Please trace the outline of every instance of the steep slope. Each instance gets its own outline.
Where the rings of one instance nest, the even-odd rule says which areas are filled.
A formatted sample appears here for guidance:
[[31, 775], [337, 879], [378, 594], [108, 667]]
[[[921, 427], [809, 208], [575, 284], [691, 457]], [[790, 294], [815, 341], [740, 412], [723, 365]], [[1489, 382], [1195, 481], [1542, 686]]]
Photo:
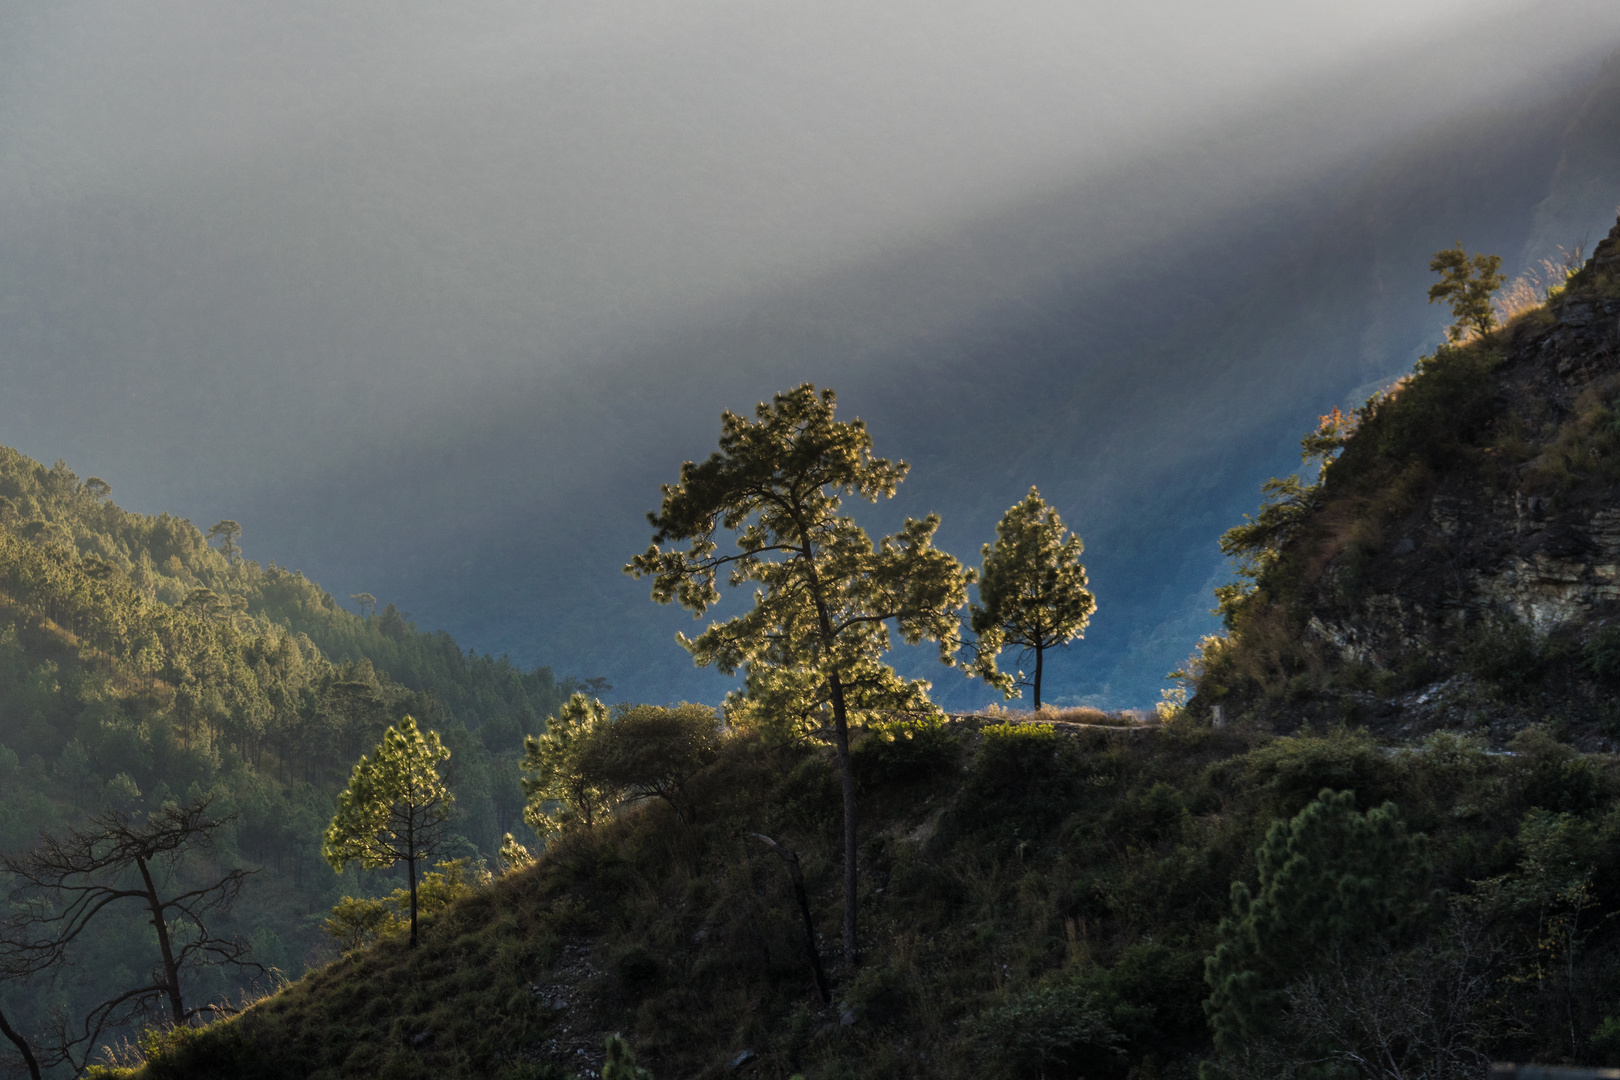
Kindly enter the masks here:
[[[1253, 593], [1227, 599], [1230, 638], [1206, 645], [1194, 708], [1231, 717], [1254, 707], [1271, 719], [1319, 714], [1330, 699], [1347, 718], [1413, 724], [1400, 692], [1445, 686], [1501, 699], [1474, 718], [1504, 730], [1554, 712], [1594, 744], [1618, 732], [1605, 688], [1614, 676], [1615, 622], [1620, 613], [1620, 228], [1618, 224], [1583, 267], [1548, 303], [1516, 315], [1505, 327], [1460, 347], [1446, 347], [1420, 362], [1416, 373], [1372, 400], [1348, 423], [1353, 430], [1314, 486], [1279, 492], [1252, 527], [1232, 534], [1260, 570]], [[1417, 728], [1442, 722], [1441, 695], [1428, 694]]]
[[[1392, 947], [1400, 981], [1378, 983], [1388, 1036], [1409, 1064], [1431, 1060], [1430, 1034], [1468, 1022], [1469, 1053], [1503, 1059], [1613, 1058], [1620, 928], [1604, 916], [1620, 904], [1615, 760], [1577, 753], [1538, 730], [1520, 737], [1511, 756], [1447, 734], [1397, 753], [1347, 731], [1279, 738], [1180, 720], [1153, 729], [1112, 733], [969, 720], [905, 741], [872, 731], [855, 747], [862, 792], [861, 967], [838, 956], [839, 803], [830, 751], [736, 736], [691, 789], [699, 813], [691, 825], [657, 804], [559, 839], [534, 867], [509, 874], [431, 917], [414, 952], [398, 934], [351, 953], [227, 1022], [154, 1040], [145, 1077], [475, 1078], [549, 1080], [598, 1075], [604, 1035], [621, 1032], [658, 1080], [689, 1077], [1118, 1080], [1144, 1076], [1191, 1080], [1215, 1053], [1205, 1021], [1205, 960], [1221, 939], [1231, 883], [1255, 881], [1255, 849], [1276, 822], [1289, 822], [1326, 786], [1350, 791], [1363, 809], [1396, 799], [1409, 829], [1428, 834], [1434, 912]], [[789, 873], [752, 833], [765, 833], [798, 853], [834, 994], [830, 1006], [816, 998]], [[1482, 952], [1451, 971], [1491, 990], [1489, 1003], [1458, 993], [1448, 1014], [1431, 1024], [1428, 993], [1450, 991], [1435, 965], [1455, 958], [1453, 928], [1466, 923]], [[1548, 941], [1549, 926], [1568, 926], [1570, 881], [1582, 889], [1575, 945]], [[1366, 973], [1339, 962], [1313, 972]]]
[[[232, 819], [215, 850], [186, 867], [244, 868], [255, 873], [235, 916], [219, 928], [249, 941], [261, 962], [292, 975], [333, 955], [311, 912], [324, 912], [343, 894], [386, 892], [396, 884], [392, 874], [334, 876], [319, 855], [321, 834], [356, 757], [372, 749], [384, 728], [408, 712], [439, 730], [455, 756], [455, 856], [493, 857], [507, 829], [525, 833], [517, 768], [522, 733], [535, 730], [571, 687], [543, 668], [525, 674], [502, 660], [463, 653], [445, 634], [422, 634], [392, 609], [364, 619], [341, 610], [324, 590], [301, 575], [215, 549], [188, 520], [128, 513], [110, 502], [107, 486], [94, 478], [81, 482], [63, 462], [49, 468], [0, 447], [0, 850], [13, 855], [106, 809], [143, 817], [170, 802], [211, 798], [213, 812]], [[0, 1006], [14, 1022], [39, 1029], [56, 1006], [73, 1012], [135, 982], [155, 962], [143, 921], [113, 913], [80, 938], [77, 965], [44, 979], [0, 985]], [[237, 996], [243, 986], [217, 973], [204, 973], [185, 991], [214, 999]]]

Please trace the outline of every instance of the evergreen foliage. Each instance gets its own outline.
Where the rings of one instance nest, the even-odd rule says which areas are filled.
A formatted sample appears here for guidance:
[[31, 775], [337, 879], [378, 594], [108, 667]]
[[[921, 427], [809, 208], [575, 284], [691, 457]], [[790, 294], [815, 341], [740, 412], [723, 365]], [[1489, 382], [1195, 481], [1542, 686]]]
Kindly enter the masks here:
[[1389, 802], [1364, 814], [1355, 809], [1355, 792], [1326, 790], [1290, 820], [1273, 822], [1256, 854], [1259, 887], [1253, 892], [1240, 880], [1231, 885], [1232, 914], [1218, 925], [1219, 943], [1207, 964], [1206, 977], [1212, 991], [1206, 1004], [1217, 1050], [1239, 1054], [1248, 1043], [1275, 1033], [1288, 1004], [1287, 987], [1295, 979], [1328, 964], [1345, 964], [1373, 945], [1411, 929], [1425, 913], [1430, 869], [1423, 837], [1408, 834], [1397, 806]]
[[1441, 276], [1441, 281], [1431, 286], [1428, 295], [1430, 303], [1448, 301], [1455, 321], [1447, 330], [1448, 340], [1455, 342], [1463, 340], [1471, 334], [1482, 335], [1489, 333], [1496, 326], [1496, 313], [1491, 299], [1506, 281], [1501, 272], [1502, 260], [1500, 256], [1476, 254], [1470, 259], [1459, 241], [1454, 248], [1435, 253], [1429, 268]]
[[525, 821], [542, 836], [574, 823], [589, 829], [611, 805], [613, 793], [600, 786], [599, 778], [585, 767], [584, 752], [593, 733], [608, 722], [608, 709], [600, 701], [575, 692], [556, 714], [548, 718], [544, 733], [525, 738], [522, 785], [526, 798]]
[[[653, 598], [661, 604], [676, 600], [699, 616], [720, 599], [716, 576], [724, 569], [730, 585], [757, 584], [753, 609], [682, 642], [697, 664], [730, 673], [744, 668], [746, 688], [734, 711], [767, 726], [831, 727], [839, 761], [845, 824], [844, 962], [856, 963], [857, 874], [855, 784], [850, 758], [849, 722], [853, 711], [925, 708], [927, 684], [901, 678], [881, 660], [891, 646], [891, 622], [907, 644], [935, 641], [941, 661], [951, 666], [960, 641], [959, 616], [973, 574], [931, 544], [939, 518], [908, 519], [900, 532], [875, 544], [841, 508], [844, 496], [857, 495], [870, 501], [892, 497], [908, 466], [872, 456], [870, 436], [861, 420], [835, 421], [835, 394], [806, 384], [757, 406], [754, 420], [725, 411], [719, 450], [703, 463], [685, 462], [677, 485], [664, 485], [661, 510], [648, 516], [656, 531], [649, 549], [625, 566], [630, 575], [653, 578]], [[733, 533], [736, 551], [722, 552], [714, 536], [720, 528]]]
[[452, 756], [435, 731], [421, 732], [414, 718], [408, 715], [385, 732], [372, 757], [362, 756], [354, 767], [348, 787], [338, 795], [336, 812], [324, 836], [323, 856], [339, 874], [353, 861], [372, 869], [390, 867], [401, 860], [406, 864], [409, 890], [410, 944], [414, 949], [418, 941], [418, 862], [431, 858], [447, 843], [453, 795], [439, 774], [440, 765]]
[[[1034, 708], [1039, 711], [1045, 651], [1080, 638], [1097, 606], [1080, 559], [1084, 544], [1078, 535], [1068, 534], [1056, 510], [1045, 503], [1034, 486], [1025, 499], [1008, 510], [997, 525], [997, 541], [984, 547], [977, 603], [970, 606], [970, 623], [977, 637], [974, 665], [985, 680], [1010, 692], [1015, 685], [1031, 686]], [[1034, 657], [1034, 672], [1027, 677], [1021, 669], [1014, 681], [997, 673], [995, 661], [998, 651], [1010, 646]]]

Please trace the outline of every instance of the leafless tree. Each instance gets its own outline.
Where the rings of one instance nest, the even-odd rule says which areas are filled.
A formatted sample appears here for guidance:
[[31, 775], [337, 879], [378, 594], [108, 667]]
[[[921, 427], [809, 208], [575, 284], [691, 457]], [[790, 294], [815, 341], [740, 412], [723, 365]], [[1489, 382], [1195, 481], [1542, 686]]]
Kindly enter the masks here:
[[17, 905], [0, 944], [0, 976], [21, 979], [73, 964], [76, 945], [101, 912], [127, 901], [146, 906], [161, 954], [147, 981], [107, 998], [79, 1020], [58, 1014], [55, 1033], [44, 1041], [39, 1057], [43, 1068], [65, 1065], [81, 1073], [105, 1032], [146, 1015], [165, 1013], [174, 1025], [188, 1024], [201, 1015], [234, 1012], [228, 1003], [186, 1004], [181, 976], [198, 968], [226, 965], [264, 973], [240, 938], [216, 936], [207, 924], [229, 913], [251, 872], [234, 868], [191, 888], [168, 885], [185, 856], [209, 849], [219, 829], [231, 819], [209, 816], [210, 798], [204, 797], [182, 807], [170, 804], [149, 815], [130, 815], [111, 809], [60, 839], [46, 834], [27, 855], [0, 857], [0, 863], [17, 881], [11, 897]]
[[1384, 946], [1357, 962], [1336, 961], [1294, 983], [1288, 990], [1292, 1026], [1301, 1037], [1299, 1044], [1320, 1048], [1324, 1060], [1347, 1066], [1370, 1080], [1461, 1080], [1482, 1075], [1489, 1067], [1488, 1047], [1518, 1026], [1503, 1006], [1501, 984], [1510, 958], [1504, 945], [1458, 917], [1448, 933], [1432, 936], [1403, 952]]
[[1234, 1080], [1279, 1080], [1319, 1073], [1323, 1066], [1338, 1066], [1366, 1080], [1472, 1080], [1490, 1069], [1489, 1047], [1521, 1031], [1502, 984], [1523, 957], [1504, 939], [1457, 909], [1444, 929], [1405, 949], [1383, 941], [1353, 955], [1341, 953], [1287, 987], [1288, 1011], [1276, 1036], [1255, 1040], [1237, 1053], [1222, 1055], [1220, 1072]]

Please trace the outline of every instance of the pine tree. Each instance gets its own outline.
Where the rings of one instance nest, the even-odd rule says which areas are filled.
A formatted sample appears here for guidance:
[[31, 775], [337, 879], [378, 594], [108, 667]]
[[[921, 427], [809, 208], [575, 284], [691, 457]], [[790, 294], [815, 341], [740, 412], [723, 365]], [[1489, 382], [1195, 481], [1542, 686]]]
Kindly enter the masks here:
[[339, 874], [352, 861], [373, 869], [391, 866], [402, 860], [407, 864], [410, 894], [410, 947], [418, 945], [418, 862], [431, 859], [448, 838], [448, 822], [454, 797], [439, 774], [439, 765], [451, 756], [435, 731], [422, 732], [413, 717], [407, 716], [386, 732], [373, 757], [362, 756], [354, 767], [348, 788], [338, 795], [338, 808], [324, 836], [323, 855]]
[[[847, 965], [856, 963], [856, 788], [848, 745], [851, 708], [881, 702], [924, 704], [926, 685], [900, 679], [881, 659], [891, 646], [890, 622], [906, 642], [935, 641], [942, 661], [952, 665], [959, 645], [959, 615], [973, 573], [931, 545], [939, 518], [908, 519], [900, 532], [875, 544], [850, 516], [840, 513], [842, 496], [857, 495], [870, 501], [893, 496], [909, 466], [871, 456], [872, 439], [861, 421], [835, 421], [835, 393], [805, 384], [756, 407], [754, 420], [724, 412], [719, 451], [701, 464], [686, 462], [677, 485], [664, 485], [662, 508], [648, 517], [655, 530], [652, 546], [624, 568], [635, 577], [653, 577], [653, 598], [662, 604], [676, 599], [699, 616], [721, 598], [715, 577], [724, 568], [731, 586], [756, 583], [754, 609], [682, 642], [699, 666], [715, 666], [727, 674], [747, 669], [747, 697], [783, 713], [830, 718], [841, 778], [845, 836], [844, 954]], [[733, 533], [737, 551], [722, 553], [714, 537], [720, 528]]]
[[1459, 242], [1454, 248], [1436, 252], [1429, 267], [1432, 271], [1441, 275], [1442, 280], [1429, 288], [1428, 296], [1431, 304], [1441, 300], [1449, 301], [1455, 322], [1447, 330], [1448, 340], [1455, 343], [1464, 340], [1470, 333], [1485, 334], [1494, 328], [1497, 320], [1491, 297], [1506, 281], [1501, 272], [1501, 256], [1476, 254], [1470, 259]]
[[1349, 958], [1382, 938], [1389, 939], [1414, 923], [1424, 913], [1429, 869], [1425, 836], [1408, 834], [1397, 807], [1391, 802], [1363, 814], [1354, 809], [1354, 792], [1324, 790], [1290, 822], [1274, 821], [1257, 852], [1258, 890], [1253, 892], [1241, 881], [1231, 884], [1232, 914], [1218, 925], [1219, 945], [1206, 962], [1206, 980], [1212, 991], [1205, 1003], [1218, 1051], [1236, 1053], [1252, 1040], [1273, 1033], [1287, 1006], [1286, 985], [1318, 964]]
[[[1017, 685], [1032, 686], [1034, 709], [1040, 710], [1045, 651], [1081, 637], [1097, 606], [1080, 559], [1084, 545], [1079, 535], [1068, 534], [1058, 513], [1031, 487], [1026, 498], [1008, 510], [997, 527], [997, 541], [982, 548], [983, 563], [978, 602], [970, 607], [971, 624], [976, 636], [976, 666], [981, 675], [1010, 694]], [[1034, 673], [1026, 678], [1021, 669], [1016, 679], [996, 671], [996, 654], [1011, 645], [1034, 657]]]

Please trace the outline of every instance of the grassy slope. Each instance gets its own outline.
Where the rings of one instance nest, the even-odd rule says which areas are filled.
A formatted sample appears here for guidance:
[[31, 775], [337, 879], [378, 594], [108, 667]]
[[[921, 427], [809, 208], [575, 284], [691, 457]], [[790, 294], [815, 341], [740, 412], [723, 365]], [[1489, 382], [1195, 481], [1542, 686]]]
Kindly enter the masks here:
[[[1426, 749], [1392, 753], [1347, 730], [1279, 739], [1179, 722], [1137, 733], [986, 731], [970, 721], [930, 746], [857, 745], [863, 787], [862, 968], [853, 974], [829, 956], [837, 988], [834, 1008], [814, 1002], [785, 868], [745, 834], [765, 831], [800, 851], [825, 949], [837, 948], [838, 796], [826, 752], [736, 738], [699, 784], [700, 821], [689, 828], [658, 804], [554, 844], [537, 867], [511, 874], [432, 919], [417, 953], [390, 938], [314, 973], [236, 1019], [192, 1036], [148, 1066], [145, 1076], [540, 1077], [599, 1067], [602, 1034], [622, 1031], [657, 1077], [720, 1077], [744, 1050], [755, 1052], [750, 1075], [784, 1078], [1037, 1076], [1029, 1042], [1062, 1040], [1040, 1001], [1090, 1002], [1119, 1036], [1120, 1054], [1091, 1043], [1056, 1052], [1046, 1076], [1191, 1077], [1210, 1048], [1201, 1012], [1202, 972], [1233, 878], [1253, 879], [1253, 849], [1270, 821], [1296, 813], [1323, 786], [1355, 789], [1363, 807], [1396, 798], [1412, 825], [1433, 837], [1436, 887], [1460, 892], [1523, 861], [1517, 826], [1537, 806], [1568, 811], [1590, 839], [1594, 896], [1603, 911], [1620, 905], [1613, 760], [1577, 755], [1539, 732], [1523, 737], [1515, 757], [1488, 756], [1478, 745], [1442, 737]], [[1614, 1004], [1617, 927], [1602, 921], [1569, 966], [1580, 1039], [1586, 1039]], [[1524, 1033], [1491, 1047], [1502, 1056], [1567, 1057], [1568, 1029], [1531, 1004], [1521, 1011]], [[1532, 940], [1538, 924], [1519, 918], [1508, 933]]]

